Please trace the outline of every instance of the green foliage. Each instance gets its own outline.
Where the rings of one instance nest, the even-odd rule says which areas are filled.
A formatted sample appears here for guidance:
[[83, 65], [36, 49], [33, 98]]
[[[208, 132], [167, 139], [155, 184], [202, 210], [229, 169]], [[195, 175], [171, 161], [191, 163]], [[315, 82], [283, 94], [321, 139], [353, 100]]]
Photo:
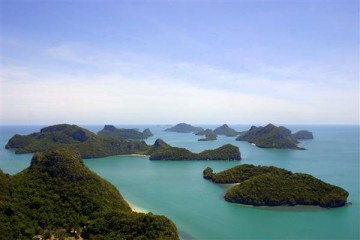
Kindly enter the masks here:
[[173, 147], [167, 144], [163, 140], [158, 139], [155, 143], [153, 147], [149, 152], [150, 156], [150, 160], [240, 160], [241, 158], [239, 148], [230, 144], [227, 144], [219, 148], [212, 150], [206, 150], [202, 152], [198, 153], [194, 153], [184, 148]]
[[[160, 236], [170, 232], [177, 238], [176, 227], [167, 219], [163, 217], [152, 215], [153, 221], [145, 222], [134, 213], [115, 187], [89, 170], [83, 163], [79, 155], [73, 153], [63, 149], [57, 149], [44, 153], [36, 153], [31, 162], [31, 166], [23, 171], [11, 177], [0, 172], [1, 189], [0, 202], [0, 229], [4, 235], [5, 239], [31, 239], [35, 234], [44, 233], [47, 228], [55, 233], [59, 229], [72, 227], [80, 229], [97, 221], [103, 221], [104, 214], [110, 212], [120, 215], [124, 221], [133, 224], [132, 228], [139, 226], [147, 227]], [[119, 230], [99, 232], [98, 235], [110, 240], [112, 235], [127, 236]], [[161, 223], [162, 228], [154, 228]], [[136, 236], [142, 237], [140, 233]]]
[[212, 168], [208, 167], [205, 169], [204, 169], [203, 173], [203, 177], [206, 179], [212, 179], [214, 175], [213, 170]]
[[80, 153], [82, 158], [93, 158], [124, 154], [129, 154], [143, 152], [149, 148], [144, 141], [129, 141], [121, 139], [115, 139], [111, 137], [100, 137], [93, 133], [87, 130], [74, 125], [61, 124], [44, 128], [39, 132], [24, 136], [19, 135], [15, 135], [11, 138], [6, 146], [8, 148], [16, 149], [16, 153], [27, 153], [39, 151], [43, 152], [55, 147], [59, 147]]
[[203, 173], [204, 178], [209, 179], [216, 183], [239, 183], [228, 190], [225, 195], [225, 200], [231, 202], [259, 206], [299, 205], [317, 205], [323, 207], [337, 207], [345, 205], [348, 196], [348, 192], [341, 188], [324, 182], [310, 175], [301, 173], [293, 173], [289, 171], [271, 166], [270, 167], [260, 166], [256, 166], [243, 164], [219, 173], [213, 173], [212, 168], [206, 168]]
[[230, 144], [226, 144], [216, 149], [210, 150], [206, 150], [198, 154], [200, 159], [205, 160], [241, 160], [241, 155], [238, 147], [235, 146]]
[[[99, 136], [85, 129], [79, 127], [75, 125], [62, 124], [52, 126], [42, 129], [39, 133], [35, 133], [25, 136], [16, 135], [11, 138], [6, 146], [8, 148], [15, 148], [17, 153], [33, 152], [38, 151], [44, 152], [54, 148], [63, 149], [79, 153], [81, 157], [85, 159], [128, 154], [149, 154], [151, 160], [237, 160], [241, 159], [240, 153], [238, 147], [228, 144], [214, 150], [209, 150], [198, 153], [194, 153], [184, 148], [180, 148], [172, 147], [161, 140], [157, 140], [153, 146], [149, 146], [143, 141], [133, 141], [116, 138], [116, 133], [123, 132], [123, 130], [110, 125], [106, 125], [99, 135], [108, 135], [107, 132], [114, 132], [115, 135], [109, 136]], [[151, 134], [146, 129], [143, 134]]]
[[[289, 174], [292, 172], [282, 169], [271, 166], [256, 166], [248, 164], [241, 164], [243, 165], [236, 166], [232, 168], [212, 175], [211, 180], [215, 183], [228, 184], [237, 183], [241, 183], [246, 180], [252, 177], [270, 172], [278, 174]], [[210, 167], [211, 171], [213, 170]]]
[[90, 221], [83, 232], [82, 237], [89, 239], [92, 236], [97, 236], [93, 239], [157, 239], [178, 239], [176, 226], [164, 216], [157, 216], [150, 213], [149, 214], [137, 213], [123, 214], [125, 213], [110, 211], [112, 212], [103, 213], [95, 219]]
[[100, 136], [105, 137], [110, 137], [114, 138], [119, 139], [136, 140], [145, 139], [153, 135], [149, 129], [145, 129], [142, 133], [137, 129], [118, 129], [111, 125], [105, 125], [104, 129], [103, 129], [97, 133], [99, 137]]
[[302, 174], [298, 173], [294, 174], [280, 175], [272, 173], [267, 173], [249, 179], [240, 184], [229, 189], [225, 196], [226, 201], [258, 206], [265, 205], [269, 206], [290, 205], [318, 205], [322, 207], [337, 207], [345, 205], [348, 194], [348, 192], [341, 188], [326, 183], [307, 174]]
[[200, 159], [196, 159], [198, 158], [197, 154], [193, 153], [185, 148], [169, 147], [170, 148], [166, 148], [160, 149], [156, 151], [151, 154], [149, 159], [152, 160], [202, 160]]
[[271, 124], [266, 125], [268, 126], [262, 127], [257, 127], [253, 126], [247, 131], [241, 134], [236, 140], [241, 141], [247, 141], [251, 143], [254, 143], [257, 147], [266, 148], [290, 149], [302, 149], [297, 146], [297, 141], [292, 135], [290, 130], [284, 127], [277, 127]]

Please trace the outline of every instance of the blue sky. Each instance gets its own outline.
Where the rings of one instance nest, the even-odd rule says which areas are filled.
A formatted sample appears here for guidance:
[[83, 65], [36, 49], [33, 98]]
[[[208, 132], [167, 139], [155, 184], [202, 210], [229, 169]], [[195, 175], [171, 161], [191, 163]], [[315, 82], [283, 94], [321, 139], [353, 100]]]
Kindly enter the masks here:
[[265, 124], [269, 122], [277, 124], [359, 124], [359, 2], [349, 0], [321, 0], [215, 1], [67, 1], [32, 1], [2, 0], [1, 5], [1, 115], [0, 124], [49, 124], [65, 122], [79, 124], [156, 124], [186, 122], [193, 123]]

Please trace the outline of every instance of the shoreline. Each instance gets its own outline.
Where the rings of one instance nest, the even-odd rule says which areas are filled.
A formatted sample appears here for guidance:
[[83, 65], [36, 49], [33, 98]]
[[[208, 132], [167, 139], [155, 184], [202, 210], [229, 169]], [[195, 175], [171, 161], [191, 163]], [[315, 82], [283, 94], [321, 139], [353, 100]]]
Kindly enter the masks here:
[[130, 207], [133, 212], [140, 213], [148, 213], [151, 212], [146, 209], [140, 207], [132, 203], [127, 200], [126, 200]]

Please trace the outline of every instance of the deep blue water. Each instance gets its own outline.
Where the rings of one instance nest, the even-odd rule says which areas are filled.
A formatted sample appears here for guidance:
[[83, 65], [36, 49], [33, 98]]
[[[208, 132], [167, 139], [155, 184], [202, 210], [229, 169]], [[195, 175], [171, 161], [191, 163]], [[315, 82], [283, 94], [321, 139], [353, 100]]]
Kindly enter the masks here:
[[[243, 159], [239, 161], [187, 161], [183, 162], [151, 161], [146, 156], [117, 156], [88, 160], [84, 161], [91, 169], [114, 184], [128, 201], [142, 209], [167, 216], [175, 222], [182, 234], [182, 238], [203, 239], [359, 239], [359, 216], [360, 212], [359, 203], [359, 126], [300, 126], [290, 125], [286, 126], [294, 132], [301, 129], [306, 129], [313, 132], [315, 139], [301, 142], [301, 146], [306, 147], [306, 151], [289, 150], [260, 149], [245, 142], [238, 142], [231, 138], [220, 136], [217, 141], [209, 142], [200, 142], [196, 140], [200, 137], [192, 134], [185, 134], [164, 132], [165, 126], [117, 126], [121, 127], [136, 127], [142, 130], [146, 127], [150, 127], [155, 136], [148, 139], [146, 143], [153, 144], [156, 138], [161, 138], [173, 146], [184, 147], [196, 152], [221, 146], [227, 142], [239, 146]], [[350, 206], [334, 209], [326, 209], [315, 207], [250, 207], [228, 203], [223, 200], [223, 196], [228, 186], [214, 184], [202, 178], [202, 170], [208, 166], [213, 168], [215, 172], [227, 169], [242, 163], [261, 165], [272, 165], [290, 170], [294, 172], [303, 172], [311, 174], [327, 182], [345, 188], [350, 194], [348, 200], [352, 202]], [[16, 155], [11, 151], [4, 148], [8, 139], [15, 133], [26, 134], [40, 130], [41, 126], [0, 126], [0, 144], [3, 146], [0, 151], [0, 168], [13, 175], [30, 165], [31, 154], [21, 155]], [[101, 130], [103, 126], [83, 126], [95, 132]], [[247, 130], [250, 126], [232, 125], [238, 131]], [[218, 126], [206, 126], [202, 127], [214, 128]]]

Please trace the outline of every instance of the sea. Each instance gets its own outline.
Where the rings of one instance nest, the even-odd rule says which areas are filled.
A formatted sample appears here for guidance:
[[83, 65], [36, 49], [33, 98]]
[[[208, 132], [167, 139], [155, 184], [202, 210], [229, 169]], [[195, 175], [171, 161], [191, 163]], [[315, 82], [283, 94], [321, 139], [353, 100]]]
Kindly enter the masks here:
[[[164, 215], [171, 219], [178, 227], [181, 239], [309, 239], [360, 239], [359, 228], [360, 207], [359, 184], [359, 126], [321, 125], [285, 125], [293, 132], [304, 129], [312, 131], [315, 139], [301, 141], [300, 146], [308, 150], [290, 150], [262, 149], [245, 142], [235, 141], [234, 137], [218, 136], [218, 140], [205, 142], [197, 140], [201, 137], [190, 133], [177, 133], [163, 131], [170, 126], [162, 125], [116, 125], [116, 127], [145, 129], [150, 128], [154, 135], [145, 141], [152, 145], [158, 137], [173, 146], [183, 147], [195, 152], [216, 148], [227, 143], [239, 146], [242, 157], [242, 161], [150, 161], [148, 156], [132, 155], [101, 158], [84, 160], [85, 164], [93, 171], [116, 186], [126, 200], [138, 211]], [[295, 172], [308, 173], [326, 182], [342, 187], [349, 192], [348, 202], [352, 202], [348, 206], [332, 209], [309, 206], [254, 207], [226, 202], [223, 197], [230, 185], [218, 185], [202, 178], [202, 172], [207, 167], [211, 167], [215, 173], [241, 164], [249, 164], [280, 167]], [[15, 134], [27, 134], [39, 131], [43, 126], [0, 126], [0, 167], [5, 173], [16, 174], [30, 165], [32, 154], [15, 155], [14, 151], [5, 149], [6, 142]], [[94, 132], [101, 130], [104, 126], [96, 125], [84, 125], [84, 127]], [[238, 131], [249, 130], [250, 125], [229, 125]], [[200, 125], [195, 125], [213, 129], [219, 125]]]

